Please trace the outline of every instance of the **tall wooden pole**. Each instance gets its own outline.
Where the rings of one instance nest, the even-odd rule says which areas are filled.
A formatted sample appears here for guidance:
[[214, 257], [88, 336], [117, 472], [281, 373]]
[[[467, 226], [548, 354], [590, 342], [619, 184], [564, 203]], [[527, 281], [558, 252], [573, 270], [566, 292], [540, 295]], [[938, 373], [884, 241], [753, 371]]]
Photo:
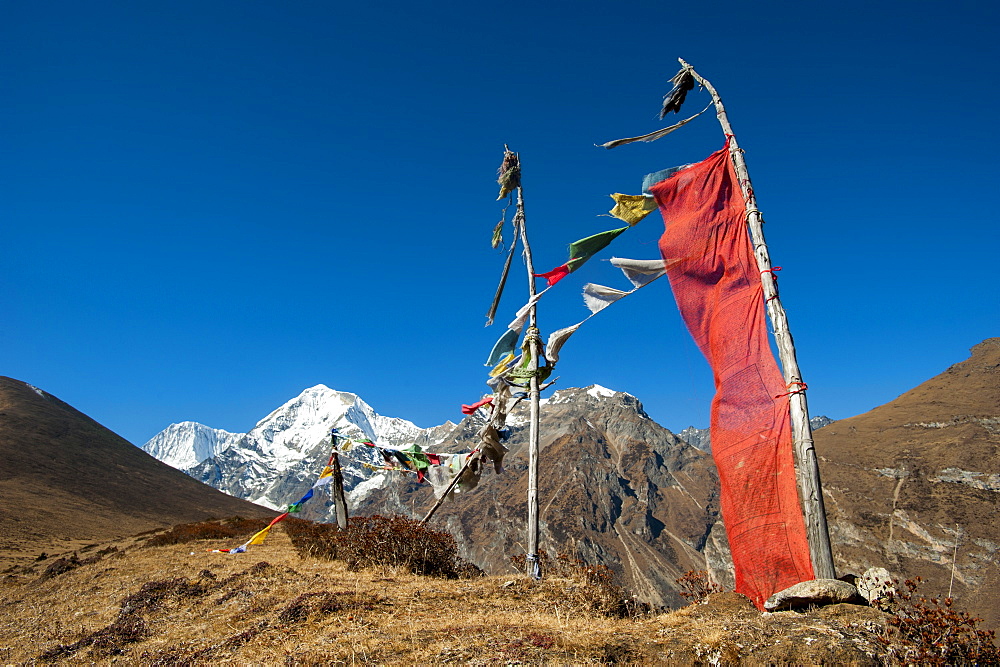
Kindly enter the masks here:
[[344, 492], [342, 471], [337, 450], [337, 444], [338, 436], [335, 429], [331, 434], [332, 442], [332, 451], [329, 464], [333, 470], [332, 481], [332, 492], [335, 504], [335, 509], [338, 528], [341, 530], [346, 530], [348, 526], [348, 514], [347, 510], [346, 497]]
[[[538, 556], [539, 531], [538, 476], [540, 402], [539, 380], [537, 375], [539, 358], [541, 353], [541, 344], [537, 322], [537, 312], [536, 305], [532, 304], [529, 309], [529, 320], [525, 338], [530, 354], [528, 370], [530, 371], [529, 390], [529, 398], [530, 402], [528, 483], [527, 500], [528, 511], [526, 564], [527, 574], [535, 579], [541, 579], [541, 571]], [[519, 177], [517, 191], [517, 209], [515, 215], [515, 229], [519, 229], [524, 249], [523, 254], [528, 276], [529, 302], [536, 296], [533, 262], [525, 224], [523, 190]], [[519, 157], [517, 167], [520, 172]]]
[[767, 309], [772, 325], [785, 380], [790, 392], [790, 414], [798, 487], [804, 515], [814, 574], [818, 578], [836, 578], [817, 459], [814, 446], [805, 392], [786, 313], [778, 297], [777, 287], [763, 231], [763, 219], [757, 205], [743, 153], [738, 144], [721, 99], [713, 85], [701, 76], [684, 59], [679, 59], [680, 63], [712, 97], [723, 132], [729, 139], [730, 154], [745, 201], [747, 221], [762, 282]]

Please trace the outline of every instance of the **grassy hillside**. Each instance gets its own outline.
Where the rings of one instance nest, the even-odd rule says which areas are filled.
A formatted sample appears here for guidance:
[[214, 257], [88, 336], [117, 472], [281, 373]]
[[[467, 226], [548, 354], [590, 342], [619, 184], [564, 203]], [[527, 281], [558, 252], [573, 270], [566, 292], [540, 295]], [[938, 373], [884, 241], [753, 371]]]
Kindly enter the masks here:
[[[674, 611], [646, 610], [614, 598], [620, 592], [583, 565], [564, 565], [537, 583], [515, 572], [499, 576], [478, 576], [470, 571], [453, 578], [418, 575], [405, 566], [375, 565], [301, 555], [309, 550], [299, 526], [288, 526], [299, 541], [297, 550], [283, 524], [279, 524], [264, 544], [238, 555], [208, 553], [208, 549], [239, 544], [244, 536], [168, 544], [207, 533], [189, 528], [92, 546], [65, 560], [47, 559], [7, 573], [0, 584], [0, 659], [5, 663], [55, 661], [168, 665], [217, 662], [308, 664], [523, 664], [612, 663], [675, 664], [751, 662], [777, 664], [893, 664], [889, 615], [866, 606], [836, 605], [806, 612], [759, 613], [743, 596], [718, 592], [706, 602]], [[242, 524], [244, 535], [257, 526]]]

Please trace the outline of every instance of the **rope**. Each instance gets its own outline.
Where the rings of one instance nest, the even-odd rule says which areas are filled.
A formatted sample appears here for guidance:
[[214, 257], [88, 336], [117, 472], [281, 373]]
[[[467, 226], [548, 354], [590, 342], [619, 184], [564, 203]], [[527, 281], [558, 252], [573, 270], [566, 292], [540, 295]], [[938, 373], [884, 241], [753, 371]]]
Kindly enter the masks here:
[[[790, 390], [785, 393], [777, 395], [773, 398], [778, 398], [791, 395], [805, 392], [808, 388], [807, 384], [803, 382], [791, 382], [785, 387]], [[797, 385], [801, 388], [792, 390], [792, 385]]]

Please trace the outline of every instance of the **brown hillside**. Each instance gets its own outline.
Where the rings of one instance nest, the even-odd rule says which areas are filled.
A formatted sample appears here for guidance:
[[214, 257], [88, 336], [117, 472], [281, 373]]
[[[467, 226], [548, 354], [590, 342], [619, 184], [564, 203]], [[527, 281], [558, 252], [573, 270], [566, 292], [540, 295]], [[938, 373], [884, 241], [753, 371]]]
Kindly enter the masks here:
[[54, 396], [12, 378], [0, 376], [0, 563], [38, 556], [43, 551], [59, 551], [88, 542], [116, 538], [154, 528], [213, 517], [275, 515], [271, 511], [217, 491], [160, 462]]
[[668, 613], [621, 617], [604, 613], [604, 592], [579, 573], [568, 572], [536, 583], [520, 574], [452, 580], [414, 575], [407, 568], [386, 566], [352, 572], [343, 562], [299, 557], [281, 523], [264, 544], [236, 556], [206, 553], [218, 540], [152, 547], [134, 539], [81, 552], [82, 564], [54, 576], [44, 574], [44, 562], [0, 578], [0, 664], [25, 664], [260, 665], [449, 664], [484, 665], [648, 664], [653, 665], [731, 664], [892, 665], [893, 648], [880, 641], [889, 632], [886, 615], [870, 607], [842, 604], [804, 612], [759, 613], [746, 598], [732, 593], [716, 594], [705, 603]]
[[1000, 624], [1000, 566], [997, 561], [1000, 544], [1000, 523], [996, 518], [1000, 487], [1000, 338], [989, 339], [973, 347], [971, 357], [892, 401], [865, 414], [831, 424], [815, 433], [835, 556], [840, 572], [859, 572], [872, 565], [883, 566], [898, 576], [926, 578], [933, 593], [947, 595], [954, 565], [954, 595], [959, 603], [987, 619], [993, 628]]

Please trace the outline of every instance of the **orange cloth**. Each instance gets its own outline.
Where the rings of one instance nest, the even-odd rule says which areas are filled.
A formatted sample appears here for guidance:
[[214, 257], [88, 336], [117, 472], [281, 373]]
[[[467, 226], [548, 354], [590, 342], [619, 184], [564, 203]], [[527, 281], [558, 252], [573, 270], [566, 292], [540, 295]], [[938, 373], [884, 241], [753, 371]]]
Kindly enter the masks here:
[[711, 448], [720, 476], [722, 513], [735, 567], [736, 590], [752, 599], [759, 609], [772, 593], [814, 577], [796, 482], [787, 396], [784, 382], [768, 343], [763, 290], [745, 219], [745, 203], [726, 146], [703, 161], [650, 187], [666, 224], [659, 245], [677, 304], [692, 336], [713, 369], [716, 391], [711, 410]]

